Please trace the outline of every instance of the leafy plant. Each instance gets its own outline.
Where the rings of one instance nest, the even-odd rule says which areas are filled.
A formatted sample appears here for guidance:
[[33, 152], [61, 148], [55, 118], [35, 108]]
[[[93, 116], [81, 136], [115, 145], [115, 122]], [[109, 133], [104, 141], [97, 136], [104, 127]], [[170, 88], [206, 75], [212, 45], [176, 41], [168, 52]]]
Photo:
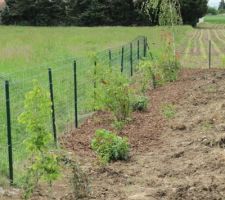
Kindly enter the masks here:
[[48, 123], [49, 117], [51, 113], [51, 104], [48, 92], [43, 89], [36, 81], [34, 84], [33, 90], [27, 93], [25, 97], [24, 107], [24, 111], [19, 117], [18, 122], [26, 126], [26, 131], [29, 135], [24, 142], [28, 150], [31, 154], [30, 161], [24, 183], [24, 198], [28, 199], [38, 185], [39, 181], [42, 180], [48, 182], [50, 186], [54, 180], [55, 181], [58, 178], [60, 169], [58, 163], [58, 158], [57, 154], [53, 151], [51, 149], [53, 139], [52, 135], [48, 129]]
[[129, 80], [123, 75], [118, 71], [109, 69], [110, 68], [99, 66], [99, 64], [96, 68], [95, 80], [96, 86], [94, 94], [95, 94], [95, 107], [98, 109], [103, 109], [111, 111], [114, 115], [117, 121], [125, 121], [129, 118], [131, 111], [131, 101], [132, 91], [130, 87]]
[[168, 119], [174, 118], [176, 114], [176, 110], [174, 105], [170, 104], [165, 104], [164, 106], [163, 104], [162, 111], [163, 115]]
[[164, 49], [158, 60], [158, 66], [160, 71], [161, 77], [161, 78], [163, 81], [164, 82], [171, 82], [176, 80], [179, 72], [180, 70], [180, 64], [178, 59], [179, 59], [178, 55], [177, 54], [174, 58], [173, 48], [171, 45], [172, 41], [173, 41], [171, 33], [165, 32], [162, 34], [162, 38], [164, 42]]
[[91, 146], [94, 151], [95, 151], [99, 158], [102, 163], [105, 164], [111, 161], [123, 160], [127, 160], [129, 156], [129, 146], [127, 138], [122, 138], [111, 132], [106, 130], [97, 130], [94, 138], [92, 141]]
[[64, 154], [61, 161], [63, 162], [64, 166], [67, 166], [71, 171], [72, 169], [72, 173], [69, 178], [70, 180], [71, 185], [73, 193], [73, 199], [81, 199], [89, 196], [90, 190], [89, 185], [89, 181], [87, 176], [83, 171], [76, 160], [72, 159], [69, 157], [65, 155]]
[[156, 75], [157, 77], [159, 73], [158, 68], [155, 62], [151, 57], [148, 57], [141, 61], [138, 67], [137, 76], [136, 74], [135, 81], [138, 85], [137, 89], [136, 94], [139, 94], [140, 92], [144, 95], [149, 88], [150, 84], [152, 83], [153, 88], [155, 88], [157, 84], [156, 79]]
[[148, 98], [144, 96], [135, 96], [135, 97], [132, 104], [133, 111], [145, 111], [147, 110], [148, 102]]
[[124, 121], [119, 121], [115, 120], [113, 123], [113, 127], [118, 131], [121, 131], [128, 122], [128, 120]]

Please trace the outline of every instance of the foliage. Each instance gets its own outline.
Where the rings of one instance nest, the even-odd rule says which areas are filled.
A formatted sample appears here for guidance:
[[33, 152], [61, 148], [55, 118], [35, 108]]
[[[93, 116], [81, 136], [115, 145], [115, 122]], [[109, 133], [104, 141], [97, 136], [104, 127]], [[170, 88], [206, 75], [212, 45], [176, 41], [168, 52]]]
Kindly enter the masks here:
[[142, 91], [143, 95], [145, 93], [149, 87], [149, 84], [152, 83], [154, 89], [157, 85], [161, 85], [168, 82], [172, 82], [176, 80], [177, 80], [178, 74], [180, 70], [179, 56], [177, 55], [174, 56], [174, 52], [173, 45], [170, 45], [174, 42], [173, 37], [171, 33], [166, 31], [167, 32], [163, 31], [161, 35], [161, 39], [163, 42], [163, 48], [161, 51], [158, 55], [153, 55], [154, 57], [150, 54], [149, 55], [146, 59], [142, 61], [138, 67], [138, 72], [139, 76], [137, 81], [139, 82], [139, 86], [138, 89]]
[[101, 162], [104, 164], [105, 164], [111, 161], [123, 160], [127, 160], [129, 156], [129, 146], [127, 138], [122, 138], [111, 132], [106, 130], [97, 130], [94, 138], [92, 141], [91, 146], [92, 148], [96, 153], [99, 157]]
[[69, 157], [64, 155], [61, 160], [64, 164], [64, 166], [68, 167], [71, 171], [72, 169], [72, 175], [70, 176], [70, 180], [72, 188], [73, 194], [73, 199], [81, 199], [89, 196], [90, 190], [89, 185], [89, 181], [87, 176], [83, 171], [76, 160], [72, 159]]
[[174, 118], [176, 114], [176, 110], [174, 105], [170, 104], [166, 104], [162, 106], [162, 112], [164, 116], [168, 119]]
[[128, 122], [129, 121], [119, 121], [115, 120], [112, 125], [113, 125], [113, 126], [116, 130], [120, 132], [121, 131], [122, 131], [124, 127]]
[[162, 34], [162, 38], [164, 41], [164, 48], [163, 52], [160, 56], [157, 64], [160, 71], [161, 79], [164, 82], [171, 82], [176, 80], [179, 72], [180, 70], [180, 65], [178, 60], [179, 58], [176, 54], [174, 58], [174, 50], [172, 45], [171, 45], [173, 41], [173, 38], [171, 34], [167, 32], [165, 32]]
[[178, 0], [147, 0], [144, 5], [144, 10], [148, 15], [149, 16], [151, 21], [157, 21], [159, 25], [167, 25], [172, 26], [178, 24], [182, 24], [182, 19], [180, 11], [180, 5]]
[[51, 111], [51, 103], [49, 99], [49, 93], [40, 86], [35, 82], [33, 90], [27, 93], [25, 99], [24, 105], [24, 109], [23, 113], [19, 117], [19, 122], [26, 126], [26, 131], [29, 135], [24, 142], [28, 150], [31, 154], [30, 162], [30, 166], [28, 167], [27, 174], [25, 178], [24, 187], [25, 192], [24, 197], [26, 200], [30, 196], [35, 188], [38, 184], [41, 179], [48, 182], [50, 184], [59, 177], [58, 155], [51, 150], [52, 140], [53, 142], [52, 134], [48, 130], [48, 122]]
[[206, 0], [180, 0], [181, 7], [181, 11], [184, 24], [189, 24], [193, 26], [196, 26], [198, 22], [199, 18], [203, 17], [207, 12], [208, 6], [207, 8], [208, 1]]
[[220, 11], [221, 10], [225, 10], [225, 1], [223, 0], [221, 0], [219, 6], [218, 10]]
[[33, 0], [6, 0], [6, 7], [2, 14], [2, 22], [5, 24], [10, 24], [31, 25], [46, 25], [44, 26], [51, 25], [61, 25], [65, 22], [66, 10], [66, 4], [64, 1], [60, 0], [41, 0], [37, 1]]
[[[76, 25], [85, 26], [108, 25], [162, 25], [174, 23], [175, 24], [180, 24], [180, 15], [179, 8], [181, 4], [182, 15], [184, 22], [192, 25], [196, 24], [196, 20], [204, 15], [207, 10], [207, 0], [135, 0], [137, 1], [129, 0], [84, 0], [38, 0], [40, 1], [32, 0], [6, 0], [6, 7], [2, 13], [3, 23], [6, 24], [33, 25]], [[143, 5], [148, 8], [144, 9], [148, 12], [142, 12]], [[148, 20], [149, 16], [152, 20]]]
[[[144, 95], [149, 87], [151, 80], [153, 84], [154, 89], [156, 85], [155, 78], [158, 73], [158, 69], [156, 63], [151, 57], [150, 54], [148, 57], [141, 61], [138, 67], [137, 76], [136, 80], [135, 80], [138, 85], [137, 90], [142, 91], [141, 92], [141, 94]], [[138, 93], [140, 92], [136, 91], [136, 94], [140, 94]]]
[[216, 8], [212, 7], [208, 7], [207, 14], [216, 15], [218, 14], [218, 12]]
[[131, 101], [132, 91], [130, 87], [129, 86], [129, 80], [123, 75], [119, 71], [113, 70], [110, 69], [105, 66], [97, 65], [95, 71], [96, 69], [96, 75], [95, 73], [94, 81], [96, 85], [96, 88], [94, 92], [95, 106], [98, 109], [105, 109], [111, 111], [114, 115], [117, 121], [125, 121], [129, 118], [131, 111]]
[[135, 97], [132, 104], [133, 111], [146, 111], [148, 106], [148, 98], [144, 96], [135, 96]]

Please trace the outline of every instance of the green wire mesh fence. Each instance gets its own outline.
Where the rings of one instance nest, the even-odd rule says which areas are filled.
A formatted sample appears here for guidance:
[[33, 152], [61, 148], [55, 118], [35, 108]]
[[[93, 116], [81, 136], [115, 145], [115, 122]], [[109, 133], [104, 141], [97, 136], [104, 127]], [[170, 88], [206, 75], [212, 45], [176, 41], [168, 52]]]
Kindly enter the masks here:
[[[25, 128], [18, 123], [18, 117], [23, 111], [25, 94], [33, 89], [33, 81], [37, 80], [42, 87], [51, 92], [54, 103], [54, 121], [52, 118], [53, 116], [49, 116], [48, 126], [50, 131], [59, 135], [63, 133], [72, 131], [75, 127], [76, 117], [76, 102], [77, 104], [77, 113], [78, 121], [80, 121], [93, 112], [93, 108], [89, 104], [93, 99], [92, 91], [94, 91], [94, 84], [91, 78], [94, 72], [95, 66], [98, 63], [107, 67], [111, 67], [116, 70], [120, 70], [125, 76], [131, 76], [139, 62], [141, 58], [145, 57], [147, 49], [147, 40], [145, 36], [140, 36], [127, 44], [121, 47], [98, 52], [94, 55], [89, 57], [82, 57], [72, 58], [55, 63], [51, 66], [37, 67], [33, 69], [19, 71], [16, 73], [5, 75], [0, 80], [2, 82], [0, 92], [0, 100], [2, 103], [0, 109], [0, 165], [0, 186], [3, 181], [7, 181], [7, 177], [9, 176], [11, 183], [19, 183], [22, 176], [26, 168], [26, 162], [28, 155], [23, 141], [26, 139], [27, 135]], [[6, 101], [5, 88], [5, 81], [9, 80], [9, 87], [11, 124], [7, 123]], [[7, 128], [10, 125], [12, 136], [12, 144], [9, 143], [7, 135]], [[11, 166], [9, 152], [10, 147], [12, 147], [12, 156], [13, 166]], [[74, 71], [74, 61], [76, 61], [76, 74]], [[51, 91], [50, 88], [50, 82], [49, 72], [51, 75]], [[13, 175], [10, 168], [13, 168]], [[77, 84], [75, 88], [75, 79]], [[77, 102], [76, 99], [75, 92], [77, 95]], [[53, 128], [55, 124], [55, 131]]]

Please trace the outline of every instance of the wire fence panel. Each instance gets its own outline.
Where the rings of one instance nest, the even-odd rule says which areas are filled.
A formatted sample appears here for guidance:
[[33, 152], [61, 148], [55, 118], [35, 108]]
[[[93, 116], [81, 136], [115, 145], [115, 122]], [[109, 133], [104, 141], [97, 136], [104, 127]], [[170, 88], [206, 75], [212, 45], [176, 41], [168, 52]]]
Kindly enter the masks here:
[[[39, 66], [22, 70], [9, 74], [0, 75], [1, 84], [0, 93], [0, 99], [2, 103], [0, 109], [0, 162], [0, 185], [3, 180], [6, 181], [9, 174], [7, 134], [5, 94], [4, 81], [9, 80], [9, 88], [11, 112], [12, 151], [13, 155], [14, 179], [14, 183], [19, 183], [26, 169], [29, 157], [30, 156], [25, 146], [24, 142], [28, 136], [26, 132], [25, 127], [18, 122], [18, 118], [24, 109], [24, 102], [26, 94], [33, 89], [35, 79], [42, 88], [49, 92], [49, 97], [54, 103], [54, 115], [49, 116], [49, 119], [45, 122], [50, 132], [54, 133], [54, 124], [55, 124], [58, 137], [63, 133], [72, 131], [75, 127], [75, 84], [74, 61], [76, 61], [77, 94], [78, 116], [80, 122], [94, 111], [94, 90], [95, 84], [93, 78], [95, 71], [95, 65], [99, 64], [105, 67], [111, 67], [115, 70], [121, 70], [127, 77], [131, 76], [131, 67], [135, 68], [139, 61], [144, 55], [145, 37], [141, 36], [121, 47], [102, 51], [88, 57], [76, 57], [51, 63], [51, 66], [47, 65]], [[131, 49], [131, 43], [132, 45], [132, 52]], [[132, 57], [132, 64], [131, 61], [131, 55]], [[55, 118], [55, 123], [54, 122], [53, 118]]]
[[[76, 57], [63, 60], [59, 60], [49, 65], [38, 66], [34, 68], [25, 69], [9, 74], [0, 75], [1, 86], [0, 91], [0, 99], [2, 103], [0, 107], [0, 183], [7, 180], [9, 173], [8, 151], [7, 138], [6, 102], [4, 81], [8, 80], [10, 84], [9, 90], [11, 101], [11, 123], [14, 170], [14, 182], [19, 183], [23, 174], [24, 174], [29, 156], [25, 146], [24, 142], [28, 136], [25, 130], [25, 127], [19, 124], [18, 118], [23, 111], [24, 105], [25, 94], [33, 89], [33, 81], [37, 80], [40, 85], [47, 91], [52, 92], [51, 96], [49, 95], [54, 102], [54, 114], [55, 124], [53, 118], [52, 114], [46, 122], [46, 125], [51, 132], [54, 133], [54, 123], [56, 132], [58, 138], [63, 133], [72, 131], [76, 126], [76, 104], [77, 106], [79, 123], [95, 111], [95, 87], [97, 87], [94, 80], [97, 65], [108, 67], [121, 72], [128, 77], [132, 76], [135, 72], [140, 61], [146, 54], [146, 38], [141, 36], [120, 47], [105, 50], [86, 57]], [[206, 37], [208, 43], [199, 42], [194, 40], [189, 42], [186, 49], [178, 49], [176, 53], [183, 67], [196, 68], [212, 68], [223, 67], [225, 60], [225, 48], [220, 44], [215, 43], [215, 41], [210, 42]], [[148, 45], [150, 49], [158, 49], [160, 53], [163, 47], [153, 43]], [[51, 68], [51, 74], [52, 82], [50, 91], [49, 72]], [[200, 31], [198, 34], [199, 38], [204, 38]], [[74, 71], [74, 61], [76, 61], [76, 74]], [[75, 79], [77, 84], [75, 88]], [[77, 103], [75, 98], [77, 94]], [[157, 57], [158, 55], [153, 55]]]

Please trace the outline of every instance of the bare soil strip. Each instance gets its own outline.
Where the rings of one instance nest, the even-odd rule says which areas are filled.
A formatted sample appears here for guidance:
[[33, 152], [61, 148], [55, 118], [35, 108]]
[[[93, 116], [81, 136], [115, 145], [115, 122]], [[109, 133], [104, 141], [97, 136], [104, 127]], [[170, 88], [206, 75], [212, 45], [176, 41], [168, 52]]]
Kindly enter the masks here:
[[[91, 180], [92, 195], [89, 199], [110, 200], [151, 200], [156, 199], [181, 200], [200, 199], [204, 200], [219, 199], [223, 199], [225, 192], [225, 159], [224, 146], [225, 126], [224, 122], [225, 110], [225, 72], [222, 70], [183, 70], [179, 81], [167, 85], [150, 91], [148, 95], [151, 103], [147, 113], [134, 113], [133, 120], [119, 135], [128, 137], [132, 147], [132, 153], [130, 162], [120, 162], [112, 163], [104, 169], [100, 168], [96, 163], [95, 157], [90, 148], [90, 142], [96, 128], [110, 128], [112, 120], [109, 114], [100, 112], [86, 121], [84, 125], [79, 129], [68, 135], [64, 139], [64, 144], [69, 150], [74, 151], [80, 156], [83, 167]], [[164, 104], [173, 104], [176, 108], [176, 117], [167, 121], [162, 114], [161, 109]]]
[[[113, 130], [111, 126], [113, 119], [109, 113], [102, 112], [98, 112], [86, 120], [80, 128], [64, 136], [61, 141], [67, 151], [76, 156], [80, 163], [81, 167], [88, 177], [90, 184], [90, 196], [85, 199], [110, 200], [184, 200], [199, 199], [203, 200], [224, 199], [225, 193], [225, 116], [225, 71], [215, 69], [211, 70], [189, 69], [184, 69], [181, 73], [178, 81], [149, 91], [148, 95], [150, 102], [147, 112], [143, 113], [134, 113], [132, 122], [129, 123], [119, 135], [128, 137], [132, 148], [130, 161], [124, 162], [119, 162], [111, 163], [105, 167], [100, 167], [95, 156], [90, 147], [90, 143], [96, 129], [103, 128]], [[65, 170], [66, 176], [54, 185], [51, 192], [44, 187], [40, 188], [34, 195], [33, 200], [49, 200], [51, 195], [56, 200], [74, 200], [71, 194], [69, 179], [72, 175]], [[166, 119], [162, 112], [162, 105], [173, 105], [175, 109], [175, 117], [171, 119]], [[7, 200], [13, 200], [20, 199], [18, 195], [13, 195], [12, 190], [10, 196], [5, 195], [0, 197], [0, 199]]]

